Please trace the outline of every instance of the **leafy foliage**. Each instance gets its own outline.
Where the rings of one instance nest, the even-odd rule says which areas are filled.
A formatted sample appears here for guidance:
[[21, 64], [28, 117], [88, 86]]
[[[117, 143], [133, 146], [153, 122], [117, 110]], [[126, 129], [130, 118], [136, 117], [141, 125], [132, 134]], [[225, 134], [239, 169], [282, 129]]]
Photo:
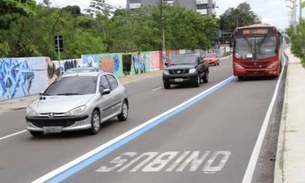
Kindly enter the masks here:
[[[54, 36], [62, 35], [64, 44], [64, 50], [61, 54], [61, 59], [77, 58], [82, 54], [113, 52], [123, 52], [144, 51], [161, 50], [162, 46], [160, 9], [157, 5], [151, 6], [146, 6], [135, 10], [125, 9], [119, 9], [113, 12], [113, 8], [106, 4], [104, 0], [92, 0], [89, 9], [82, 13], [80, 7], [76, 6], [69, 6], [61, 8], [54, 8], [50, 0], [44, 0], [42, 4], [36, 5], [35, 0], [0, 0], [0, 22], [2, 22], [0, 37], [2, 42], [0, 42], [0, 57], [33, 56], [49, 56], [53, 59], [57, 59], [57, 54], [54, 43]], [[215, 17], [204, 17], [194, 11], [188, 10], [177, 5], [171, 6], [165, 3], [163, 11], [165, 24], [166, 49], [179, 49], [212, 48], [219, 25]]]
[[296, 31], [294, 31], [294, 29], [292, 26], [286, 30], [289, 37], [289, 41], [291, 44], [291, 50], [294, 55], [299, 58], [300, 58], [303, 65], [305, 68], [305, 22], [303, 18], [297, 27]]
[[241, 26], [245, 26], [255, 24], [259, 24], [262, 22], [261, 21], [257, 15], [252, 11], [250, 5], [247, 3], [245, 2], [238, 5], [237, 8], [231, 8], [227, 9], [223, 15], [221, 15], [219, 20], [220, 28], [221, 30], [230, 31], [232, 32], [236, 27]]

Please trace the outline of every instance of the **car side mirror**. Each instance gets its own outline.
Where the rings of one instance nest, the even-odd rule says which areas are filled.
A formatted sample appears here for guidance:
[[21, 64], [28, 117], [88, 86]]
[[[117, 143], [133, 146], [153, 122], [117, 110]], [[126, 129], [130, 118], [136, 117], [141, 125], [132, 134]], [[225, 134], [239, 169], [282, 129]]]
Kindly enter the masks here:
[[111, 90], [110, 92], [110, 89], [106, 89], [102, 87], [100, 87], [100, 93], [101, 95], [105, 95], [110, 94]]
[[169, 66], [169, 63], [168, 64], [167, 62], [163, 64], [167, 67]]

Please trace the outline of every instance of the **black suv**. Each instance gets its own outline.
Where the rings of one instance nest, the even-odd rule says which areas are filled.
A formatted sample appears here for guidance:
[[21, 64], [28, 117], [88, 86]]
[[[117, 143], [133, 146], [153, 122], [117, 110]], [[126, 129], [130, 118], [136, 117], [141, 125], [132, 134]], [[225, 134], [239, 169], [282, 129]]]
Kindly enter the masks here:
[[163, 76], [163, 80], [164, 88], [166, 89], [170, 88], [171, 83], [172, 84], [193, 84], [197, 87], [199, 87], [202, 82], [207, 84], [209, 77], [209, 66], [208, 62], [204, 61], [200, 55], [196, 54], [182, 54], [178, 55], [175, 55], [172, 59], [170, 63], [166, 63], [166, 68], [164, 69]]

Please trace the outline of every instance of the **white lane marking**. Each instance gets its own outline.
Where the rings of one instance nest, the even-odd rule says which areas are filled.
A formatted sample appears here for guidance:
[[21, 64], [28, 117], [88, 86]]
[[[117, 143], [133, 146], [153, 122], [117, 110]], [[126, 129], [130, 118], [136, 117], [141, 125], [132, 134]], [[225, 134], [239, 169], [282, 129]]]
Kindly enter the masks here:
[[[252, 153], [251, 157], [244, 176], [242, 183], [251, 183], [253, 176], [254, 172], [257, 162], [259, 156], [265, 136], [268, 126], [271, 116], [272, 110], [275, 104], [279, 89], [279, 88], [282, 78], [284, 71], [283, 69], [282, 71], [279, 78], [270, 104], [265, 117], [264, 121], [257, 140]], [[284, 67], [286, 64], [286, 60], [285, 58]]]
[[5, 136], [0, 138], [0, 140], [3, 140], [14, 136], [18, 135], [27, 131], [28, 130], [23, 130], [18, 132]]
[[161, 87], [157, 87], [159, 88], [156, 88], [152, 90], [153, 92], [159, 90], [163, 88]]

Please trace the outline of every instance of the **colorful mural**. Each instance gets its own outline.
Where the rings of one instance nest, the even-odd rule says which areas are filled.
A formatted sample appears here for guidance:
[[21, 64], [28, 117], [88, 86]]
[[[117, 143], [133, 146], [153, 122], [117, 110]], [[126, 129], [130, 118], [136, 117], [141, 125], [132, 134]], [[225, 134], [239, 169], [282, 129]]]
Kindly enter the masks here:
[[83, 67], [97, 67], [101, 68], [107, 72], [108, 72], [112, 73], [118, 77], [121, 77], [125, 75], [123, 75], [122, 64], [122, 54], [114, 54], [108, 53], [110, 54], [98, 54], [82, 55], [81, 61], [80, 62], [80, 66]]
[[149, 52], [149, 59], [150, 67], [150, 71], [154, 71], [159, 70], [162, 68], [161, 53], [160, 51], [151, 51], [153, 52]]
[[0, 61], [0, 101], [3, 100], [21, 97], [33, 94], [37, 94], [47, 87], [47, 78], [46, 71], [47, 66], [45, 61], [46, 57], [36, 57], [32, 58], [1, 58]]
[[147, 73], [145, 72], [150, 71], [149, 66], [151, 66], [147, 64], [149, 64], [149, 53], [147, 52], [135, 52], [131, 54], [132, 61], [131, 68], [132, 66], [130, 74], [132, 75], [136, 74]]

